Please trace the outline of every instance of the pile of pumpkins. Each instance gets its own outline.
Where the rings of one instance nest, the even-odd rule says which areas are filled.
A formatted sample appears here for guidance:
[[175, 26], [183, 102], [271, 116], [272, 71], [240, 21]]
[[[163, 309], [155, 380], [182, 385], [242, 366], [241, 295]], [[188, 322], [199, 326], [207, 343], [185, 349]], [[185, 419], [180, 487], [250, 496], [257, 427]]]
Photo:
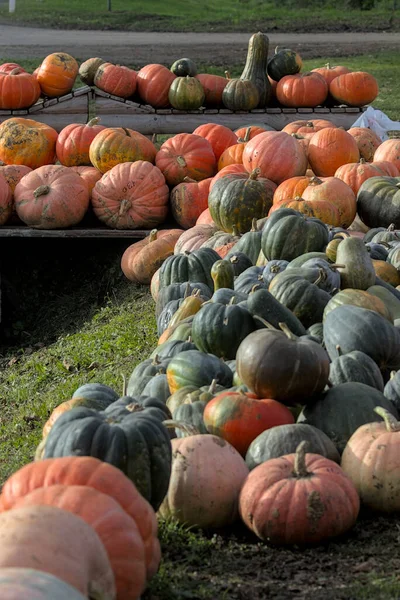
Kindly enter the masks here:
[[[13, 117], [0, 124], [0, 224], [23, 223], [33, 228], [58, 229], [78, 225], [89, 211], [102, 223], [111, 228], [153, 230], [172, 216], [181, 233], [197, 224], [207, 224], [234, 236], [221, 238], [225, 246], [250, 229], [253, 218], [261, 218], [283, 206], [289, 206], [334, 226], [350, 227], [356, 215], [356, 197], [362, 184], [368, 190], [377, 176], [399, 176], [399, 139], [390, 139], [383, 142], [368, 128], [352, 128], [348, 132], [326, 120], [296, 121], [285, 126], [282, 131], [270, 131], [258, 126], [241, 127], [235, 132], [222, 125], [209, 123], [197, 127], [194, 132], [172, 135], [162, 145], [129, 128], [105, 128], [96, 118], [85, 124], [69, 124], [58, 134], [51, 126], [29, 119]], [[366, 200], [359, 203], [358, 215], [366, 226], [398, 224], [396, 215], [383, 204]], [[392, 193], [393, 185], [375, 192], [382, 198]], [[138, 282], [149, 283], [152, 273], [145, 279]]]

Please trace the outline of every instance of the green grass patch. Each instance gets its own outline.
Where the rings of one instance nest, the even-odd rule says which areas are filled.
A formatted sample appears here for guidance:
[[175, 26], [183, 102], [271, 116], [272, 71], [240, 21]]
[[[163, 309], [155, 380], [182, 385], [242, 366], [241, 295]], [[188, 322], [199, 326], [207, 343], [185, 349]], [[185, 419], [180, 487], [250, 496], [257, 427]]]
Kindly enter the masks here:
[[351, 3], [345, 0], [339, 3], [323, 3], [315, 2], [311, 5], [303, 0], [297, 3], [289, 1], [283, 3], [258, 0], [222, 0], [217, 3], [208, 0], [202, 4], [194, 0], [176, 0], [170, 3], [159, 0], [144, 1], [122, 0], [110, 0], [112, 10], [108, 11], [108, 1], [95, 2], [91, 0], [18, 0], [15, 13], [9, 14], [7, 2], [0, 9], [0, 18], [3, 23], [21, 24], [55, 28], [94, 29], [117, 29], [137, 31], [249, 31], [343, 31], [354, 30], [363, 31], [398, 30], [400, 26], [400, 10], [393, 11], [393, 4], [391, 0], [376, 1], [374, 10], [355, 10], [350, 8]]

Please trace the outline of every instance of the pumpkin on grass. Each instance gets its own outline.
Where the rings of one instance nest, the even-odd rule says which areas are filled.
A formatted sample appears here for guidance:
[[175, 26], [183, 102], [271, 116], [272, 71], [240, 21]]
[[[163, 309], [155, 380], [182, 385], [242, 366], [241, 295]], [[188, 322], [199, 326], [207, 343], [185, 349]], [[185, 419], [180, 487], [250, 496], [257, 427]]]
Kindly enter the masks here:
[[107, 128], [97, 134], [90, 145], [89, 152], [91, 164], [104, 173], [120, 163], [127, 162], [132, 162], [142, 160], [154, 163], [157, 151], [153, 143], [143, 135], [133, 130], [126, 128]]
[[183, 133], [170, 138], [163, 143], [156, 156], [156, 164], [163, 174], [168, 184], [172, 186], [177, 185], [183, 181], [186, 176], [198, 181], [214, 176], [216, 169], [216, 159], [211, 145], [207, 140], [200, 136], [192, 134]]
[[46, 96], [55, 97], [69, 93], [72, 89], [79, 70], [78, 64], [72, 56], [66, 53], [58, 52], [49, 55], [44, 59], [38, 70], [36, 77], [42, 91]]
[[8, 72], [2, 71], [0, 66], [0, 109], [5, 110], [11, 109], [14, 110], [25, 109], [30, 107], [38, 101], [41, 92], [40, 87], [35, 77], [18, 67]]
[[63, 166], [53, 165], [47, 165], [39, 168], [27, 174], [16, 186], [14, 195], [16, 210], [20, 219], [29, 226], [39, 229], [55, 229], [68, 227], [78, 224], [83, 218], [89, 206], [89, 193], [87, 185], [78, 174]]
[[220, 527], [233, 523], [238, 518], [238, 498], [241, 487], [248, 473], [248, 469], [242, 457], [231, 445], [224, 440], [214, 435], [193, 435], [172, 440], [173, 458], [171, 477], [168, 491], [158, 513], [161, 518], [168, 519], [172, 517], [187, 526], [193, 526], [205, 528]]
[[239, 502], [240, 515], [245, 523], [260, 539], [276, 544], [297, 544], [316, 543], [343, 534], [355, 524], [358, 515], [360, 503], [357, 491], [351, 481], [336, 463], [317, 454], [307, 454], [307, 441], [299, 444], [295, 453], [269, 460], [253, 469], [247, 478], [240, 493]]
[[51, 127], [43, 123], [38, 122], [31, 119], [13, 117], [4, 121], [0, 125], [0, 160], [7, 165], [24, 165], [33, 169], [49, 164], [54, 163], [56, 156], [56, 144], [58, 133]]
[[99, 132], [106, 128], [98, 123], [100, 118], [93, 118], [86, 124], [74, 124], [68, 125], [62, 129], [58, 136], [56, 147], [56, 151], [57, 157], [60, 163], [65, 166], [90, 166], [91, 164], [89, 153], [90, 144]]
[[110, 94], [124, 98], [128, 98], [132, 96], [136, 89], [136, 83], [137, 75], [136, 71], [125, 66], [116, 65], [107, 62], [100, 65], [95, 74], [94, 79], [94, 84], [100, 89]]

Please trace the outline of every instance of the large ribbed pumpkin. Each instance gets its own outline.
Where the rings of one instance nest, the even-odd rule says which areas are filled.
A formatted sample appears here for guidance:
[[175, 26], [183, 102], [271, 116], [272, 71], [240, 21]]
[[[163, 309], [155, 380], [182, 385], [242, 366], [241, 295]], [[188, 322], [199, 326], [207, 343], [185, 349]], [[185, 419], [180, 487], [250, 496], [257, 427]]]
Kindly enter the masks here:
[[69, 168], [78, 174], [86, 184], [88, 188], [90, 197], [91, 197], [93, 189], [95, 185], [101, 178], [103, 174], [99, 170], [94, 167], [90, 166], [74, 166]]
[[400, 172], [400, 141], [399, 137], [394, 139], [389, 139], [384, 142], [379, 146], [375, 152], [373, 160], [376, 161], [387, 161], [393, 163]]
[[136, 89], [136, 81], [137, 75], [136, 71], [125, 66], [115, 65], [111, 63], [102, 63], [96, 71], [94, 78], [94, 84], [100, 89], [110, 94], [124, 98], [128, 98], [133, 95]]
[[237, 143], [237, 135], [230, 129], [223, 125], [212, 123], [209, 123], [198, 126], [193, 132], [193, 134], [198, 135], [206, 139], [211, 145], [215, 155], [216, 161], [218, 161], [222, 153], [230, 146]]
[[157, 167], [160, 169], [169, 185], [173, 186], [177, 185], [183, 181], [186, 176], [198, 181], [214, 176], [216, 169], [216, 159], [211, 144], [201, 136], [192, 134], [183, 133], [175, 136], [165, 141], [158, 152], [155, 159]]
[[43, 123], [38, 122], [31, 119], [13, 117], [4, 121], [0, 126], [0, 160], [7, 165], [24, 165], [34, 169], [46, 165], [54, 163], [56, 156], [56, 143], [58, 135], [56, 131], [51, 127]]
[[354, 138], [343, 129], [334, 127], [335, 128], [325, 128], [314, 134], [310, 141], [308, 148], [308, 158], [312, 171], [318, 176], [326, 177], [333, 176], [338, 168], [343, 165], [349, 163], [358, 162], [360, 156], [357, 144]]
[[168, 211], [168, 201], [169, 191], [164, 178], [159, 168], [146, 161], [140, 160], [134, 162], [126, 162], [118, 164], [104, 174], [102, 178], [96, 184], [92, 193], [92, 204], [94, 212], [99, 219], [110, 227], [118, 229], [136, 229], [141, 227], [149, 229], [164, 221]]
[[44, 94], [50, 97], [57, 97], [66, 94], [72, 90], [79, 68], [78, 64], [72, 56], [66, 53], [59, 52], [48, 55], [43, 61], [38, 70], [36, 78]]
[[89, 154], [89, 150], [91, 143], [98, 133], [106, 128], [102, 125], [98, 125], [99, 118], [94, 118], [86, 124], [71, 124], [62, 129], [58, 136], [56, 147], [57, 158], [62, 165], [67, 166], [87, 166], [91, 165]]
[[339, 178], [349, 186], [357, 196], [357, 194], [363, 182], [372, 177], [385, 176], [385, 172], [378, 166], [373, 163], [367, 163], [362, 157], [358, 163], [348, 163], [338, 168], [335, 173], [335, 178]]
[[28, 108], [34, 104], [39, 98], [41, 92], [40, 87], [35, 77], [18, 67], [8, 72], [3, 72], [0, 67], [0, 109], [11, 109], [15, 110]]
[[89, 152], [90, 162], [103, 173], [120, 163], [126, 162], [145, 161], [154, 162], [157, 151], [153, 143], [143, 135], [133, 130], [126, 128], [107, 128], [97, 134], [90, 145]]
[[260, 168], [260, 176], [270, 179], [275, 183], [279, 184], [283, 181], [288, 178], [305, 174], [307, 167], [307, 158], [305, 152], [300, 144], [291, 136], [284, 132], [268, 131], [258, 135], [248, 142], [243, 153], [243, 164], [247, 171], [251, 172], [256, 168]]
[[5, 224], [11, 216], [13, 209], [13, 197], [12, 191], [4, 176], [0, 173], [0, 225]]
[[58, 165], [48, 165], [39, 168], [27, 174], [16, 186], [14, 194], [16, 211], [20, 219], [29, 226], [38, 229], [55, 229], [68, 227], [78, 224], [84, 216], [89, 206], [89, 193], [87, 185], [78, 174], [66, 167]]
[[148, 64], [138, 71], [137, 76], [137, 91], [141, 99], [146, 103], [156, 108], [164, 108], [169, 106], [168, 94], [170, 86], [176, 77], [168, 68], [160, 64]]

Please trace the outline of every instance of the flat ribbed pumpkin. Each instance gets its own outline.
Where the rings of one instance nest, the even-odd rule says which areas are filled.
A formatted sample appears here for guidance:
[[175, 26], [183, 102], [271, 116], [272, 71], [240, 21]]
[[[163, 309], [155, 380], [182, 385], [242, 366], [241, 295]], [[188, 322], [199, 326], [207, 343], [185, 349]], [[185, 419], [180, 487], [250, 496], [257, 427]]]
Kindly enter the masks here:
[[165, 141], [158, 152], [155, 159], [156, 164], [163, 174], [168, 184], [172, 186], [177, 185], [183, 181], [186, 176], [198, 181], [214, 176], [216, 169], [216, 159], [211, 144], [201, 136], [192, 134], [183, 133], [175, 136]]
[[168, 201], [169, 191], [162, 173], [159, 168], [146, 161], [139, 160], [135, 162], [126, 162], [118, 164], [104, 174], [102, 178], [96, 184], [92, 193], [92, 204], [94, 212], [99, 219], [107, 225], [117, 229], [136, 229], [141, 227], [149, 229], [164, 221], [168, 211]]
[[57, 157], [60, 163], [65, 166], [87, 166], [91, 165], [89, 154], [90, 144], [99, 132], [105, 129], [103, 125], [98, 125], [99, 118], [94, 118], [86, 124], [71, 124], [62, 129], [57, 139], [56, 150]]
[[31, 119], [13, 117], [4, 121], [0, 126], [0, 160], [7, 165], [24, 165], [34, 169], [45, 165], [54, 163], [56, 156], [56, 143], [58, 135], [56, 131], [51, 127], [43, 123], [38, 122]]
[[27, 174], [16, 186], [14, 194], [16, 211], [20, 219], [29, 226], [39, 229], [55, 229], [68, 227], [78, 224], [83, 218], [89, 206], [89, 193], [87, 185], [78, 174], [66, 167], [57, 165], [47, 165], [39, 168]]
[[143, 135], [133, 130], [126, 128], [107, 128], [97, 134], [90, 145], [89, 152], [90, 162], [103, 173], [109, 170], [118, 164], [125, 162], [132, 162], [140, 160], [148, 161], [154, 163], [156, 153], [156, 149], [153, 143]]

